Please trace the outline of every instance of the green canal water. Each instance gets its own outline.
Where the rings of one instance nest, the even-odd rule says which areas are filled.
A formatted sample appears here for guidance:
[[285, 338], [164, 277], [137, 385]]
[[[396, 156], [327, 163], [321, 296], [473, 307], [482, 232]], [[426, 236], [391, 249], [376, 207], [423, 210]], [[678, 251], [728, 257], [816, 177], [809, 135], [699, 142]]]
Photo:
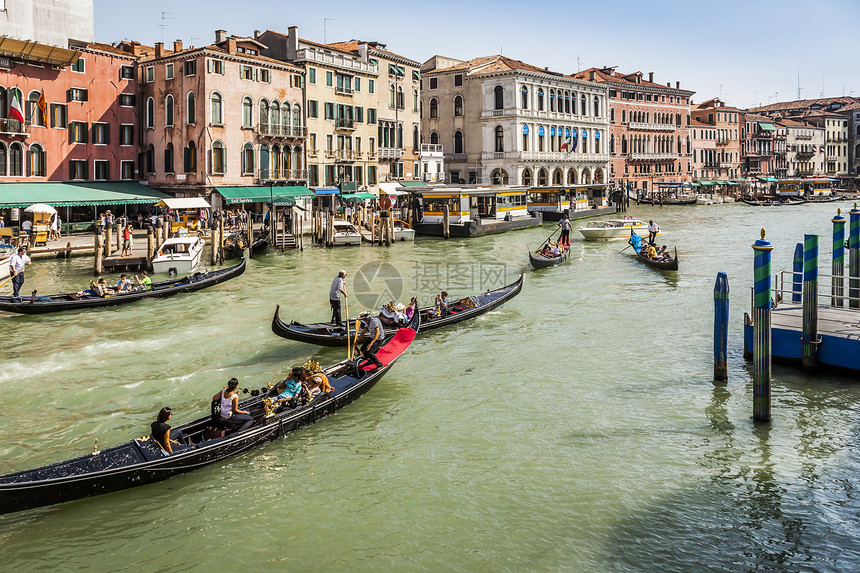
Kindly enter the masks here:
[[[105, 496], [0, 517], [2, 571], [360, 571], [856, 571], [860, 562], [858, 471], [860, 467], [860, 385], [846, 378], [804, 376], [792, 368], [774, 367], [773, 423], [753, 425], [751, 371], [743, 358], [742, 322], [749, 305], [754, 242], [763, 226], [774, 245], [774, 270], [790, 268], [795, 243], [806, 233], [822, 233], [822, 265], [829, 269], [830, 220], [841, 203], [777, 208], [724, 205], [667, 208], [634, 206], [631, 213], [663, 225], [662, 243], [679, 246], [681, 272], [667, 275], [641, 265], [616, 242], [584, 243], [574, 231], [571, 261], [561, 267], [527, 272], [522, 293], [503, 307], [474, 321], [420, 337], [387, 376], [365, 396], [336, 415], [254, 451], [165, 482]], [[343, 352], [286, 341], [271, 334], [270, 323], [276, 303], [286, 319], [326, 320], [329, 282], [340, 267], [349, 270], [350, 311], [387, 289], [405, 302], [413, 292], [428, 296], [446, 287], [454, 297], [512, 282], [527, 261], [526, 246], [541, 243], [553, 226], [467, 240], [420, 239], [413, 244], [267, 254], [253, 261], [242, 278], [199, 293], [92, 312], [1, 318], [3, 414], [0, 418], [0, 473], [20, 470], [90, 452], [96, 437], [101, 448], [147, 434], [157, 409], [169, 404], [177, 422], [207, 413], [209, 399], [233, 375], [249, 388], [282, 378], [288, 368], [312, 358], [326, 364], [343, 358]], [[717, 271], [727, 271], [732, 289], [728, 385], [712, 383], [713, 285]], [[35, 261], [25, 286], [44, 293], [78, 289], [89, 281], [90, 259]]]

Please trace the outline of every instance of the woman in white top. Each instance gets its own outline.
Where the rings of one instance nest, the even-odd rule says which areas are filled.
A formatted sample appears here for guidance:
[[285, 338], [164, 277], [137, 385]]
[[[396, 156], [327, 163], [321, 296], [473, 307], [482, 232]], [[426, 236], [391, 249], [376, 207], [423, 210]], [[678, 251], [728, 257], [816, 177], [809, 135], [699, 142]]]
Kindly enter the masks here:
[[238, 410], [238, 380], [232, 377], [228, 382], [228, 386], [213, 397], [213, 401], [220, 401], [220, 416], [223, 421], [233, 424], [241, 424], [237, 431], [242, 431], [253, 425], [254, 420], [248, 411]]

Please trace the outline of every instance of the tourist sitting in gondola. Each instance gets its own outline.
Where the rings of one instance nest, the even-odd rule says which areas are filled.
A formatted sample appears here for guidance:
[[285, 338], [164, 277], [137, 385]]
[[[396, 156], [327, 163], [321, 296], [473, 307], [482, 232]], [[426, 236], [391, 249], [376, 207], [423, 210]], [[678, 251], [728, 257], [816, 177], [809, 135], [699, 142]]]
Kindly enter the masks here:
[[318, 362], [310, 361], [301, 369], [304, 376], [303, 380], [308, 391], [311, 400], [320, 394], [329, 392], [333, 389], [327, 377], [323, 372]]
[[277, 396], [276, 401], [280, 404], [284, 404], [292, 408], [294, 408], [300, 404], [303, 391], [307, 391], [303, 381], [303, 374], [302, 369], [298, 367], [294, 367], [288, 377], [280, 382], [276, 387], [276, 390], [281, 392]]
[[132, 291], [132, 282], [128, 279], [126, 274], [121, 274], [120, 278], [117, 282], [115, 286], [115, 291], [118, 293], [124, 293]]
[[238, 406], [238, 380], [232, 377], [228, 382], [227, 387], [223, 389], [214, 396], [211, 401], [220, 403], [220, 422], [228, 424], [241, 424], [237, 431], [242, 431], [253, 425], [254, 420], [250, 413], [239, 409]]
[[657, 255], [657, 251], [654, 245], [650, 244], [646, 250], [645, 254], [649, 258], [653, 260], [656, 260]]
[[436, 296], [435, 303], [435, 315], [438, 317], [442, 317], [447, 316], [448, 312], [448, 295], [447, 291], [442, 291], [441, 294]]
[[111, 295], [116, 294], [115, 288], [108, 285], [104, 277], [100, 277], [95, 285], [91, 283], [93, 289], [98, 296], [103, 297]]
[[404, 312], [405, 307], [402, 303], [398, 303], [392, 301], [380, 308], [379, 319], [384, 325], [391, 326], [401, 326], [406, 324], [407, 318]]
[[152, 282], [148, 275], [146, 271], [142, 271], [141, 273], [142, 279], [135, 275], [135, 280], [138, 286], [143, 290], [147, 291], [152, 289]]
[[155, 422], [151, 423], [151, 437], [168, 453], [173, 453], [175, 449], [182, 449], [188, 446], [186, 442], [181, 429], [171, 429], [167, 422], [172, 416], [172, 410], [168, 407], [164, 407], [160, 411]]

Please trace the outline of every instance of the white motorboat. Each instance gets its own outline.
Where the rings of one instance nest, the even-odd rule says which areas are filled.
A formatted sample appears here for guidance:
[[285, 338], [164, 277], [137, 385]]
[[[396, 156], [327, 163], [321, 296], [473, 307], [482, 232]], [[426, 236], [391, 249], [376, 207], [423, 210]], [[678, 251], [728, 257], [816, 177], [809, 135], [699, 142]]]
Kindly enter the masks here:
[[703, 195], [699, 195], [697, 198], [697, 204], [700, 205], [713, 205], [714, 203], [713, 199], [712, 199], [707, 196]]
[[407, 223], [398, 219], [395, 219], [394, 224], [394, 232], [393, 237], [395, 241], [414, 241], [415, 235], [415, 230], [410, 227]]
[[597, 221], [591, 221], [585, 226], [578, 229], [586, 240], [598, 240], [629, 239], [632, 232], [643, 237], [648, 237], [648, 224], [640, 220], [632, 218], [617, 219]]
[[737, 201], [736, 200], [733, 196], [727, 195], [722, 198], [723, 199], [723, 203], [734, 203]]
[[333, 243], [335, 246], [352, 245], [360, 245], [362, 237], [357, 228], [350, 222], [342, 220], [335, 220], [333, 223]]
[[197, 237], [168, 238], [158, 249], [152, 261], [153, 273], [167, 273], [173, 269], [178, 274], [186, 274], [191, 272], [199, 265], [204, 244], [204, 240]]
[[13, 245], [9, 244], [0, 244], [0, 281], [10, 277], [11, 273], [9, 265], [9, 259], [17, 252], [17, 248]]

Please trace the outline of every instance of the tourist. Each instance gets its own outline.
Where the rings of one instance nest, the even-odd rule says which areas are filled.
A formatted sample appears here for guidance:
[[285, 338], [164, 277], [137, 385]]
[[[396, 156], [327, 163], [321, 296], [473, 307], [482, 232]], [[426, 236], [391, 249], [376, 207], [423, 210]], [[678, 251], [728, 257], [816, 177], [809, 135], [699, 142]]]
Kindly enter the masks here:
[[346, 270], [340, 270], [337, 276], [333, 281], [330, 290], [330, 305], [332, 309], [332, 316], [331, 323], [339, 326], [343, 326], [341, 314], [341, 297], [348, 298], [348, 297], [345, 291], [345, 279], [347, 275]]
[[97, 221], [97, 227], [99, 234], [103, 233], [106, 227], [106, 217], [104, 213], [101, 213], [98, 218]]
[[29, 238], [30, 235], [32, 230], [32, 222], [28, 219], [26, 219], [22, 222], [21, 227], [21, 231]]
[[297, 407], [301, 394], [304, 387], [303, 382], [303, 373], [301, 367], [294, 367], [288, 377], [279, 383], [276, 389], [280, 391], [276, 398], [276, 403], [283, 403], [291, 407]]
[[171, 429], [167, 422], [172, 416], [172, 411], [170, 407], [165, 407], [160, 410], [156, 420], [151, 425], [151, 437], [158, 442], [161, 447], [168, 453], [173, 453], [175, 447], [181, 449], [187, 445], [181, 429]]
[[128, 279], [126, 274], [121, 274], [120, 278], [115, 285], [115, 289], [117, 293], [130, 292], [132, 289], [132, 282]]
[[653, 220], [649, 220], [648, 226], [647, 228], [649, 235], [648, 241], [651, 246], [655, 244], [656, 237], [659, 231], [659, 226], [654, 223]]
[[652, 244], [650, 244], [647, 249], [646, 252], [646, 256], [650, 259], [656, 260], [657, 254], [656, 247]]
[[560, 243], [558, 244], [553, 245], [549, 252], [549, 256], [552, 257], [557, 257], [561, 255], [561, 250], [559, 246]]
[[380, 319], [371, 315], [370, 311], [365, 311], [360, 312], [359, 319], [362, 323], [362, 328], [356, 339], [362, 339], [366, 336], [370, 336], [361, 345], [360, 352], [364, 358], [381, 368], [384, 364], [377, 358], [376, 353], [381, 344], [384, 332]]
[[135, 275], [135, 280], [137, 284], [143, 288], [143, 290], [147, 291], [152, 289], [152, 282], [148, 275], [146, 270], [141, 272], [142, 279]]
[[302, 368], [303, 380], [306, 389], [309, 395], [309, 401], [320, 394], [329, 392], [333, 390], [326, 375], [322, 371], [319, 367], [318, 363], [314, 362], [310, 362], [305, 366], [311, 366]]
[[442, 291], [440, 295], [437, 295], [435, 300], [436, 316], [447, 316], [448, 309], [448, 305], [447, 300], [448, 295], [447, 291]]
[[410, 300], [410, 304], [405, 308], [404, 313], [408, 322], [412, 320], [414, 314], [418, 309], [418, 300], [415, 296]]
[[241, 424], [238, 430], [240, 432], [248, 428], [255, 422], [249, 412], [238, 409], [238, 380], [232, 377], [228, 382], [227, 387], [213, 396], [212, 401], [220, 402], [220, 417], [223, 422]]
[[0, 216], [0, 228], [4, 228], [5, 226], [5, 221], [3, 216]]
[[130, 224], [126, 224], [122, 231], [123, 245], [121, 256], [132, 256], [132, 230]]
[[19, 292], [24, 282], [24, 269], [31, 264], [31, 260], [26, 254], [26, 250], [23, 246], [18, 248], [17, 253], [9, 259], [10, 274], [13, 286], [13, 297], [19, 297]]
[[97, 283], [93, 285], [93, 289], [99, 297], [104, 297], [110, 294], [114, 294], [116, 289], [107, 285], [105, 277], [99, 277]]
[[569, 236], [571, 225], [567, 214], [564, 214], [561, 220], [558, 224], [559, 227], [561, 227], [561, 233], [559, 243], [566, 246], [569, 246], [570, 242]]
[[57, 225], [57, 221], [58, 217], [56, 213], [51, 216], [49, 228], [49, 235], [48, 239], [51, 240], [59, 239], [59, 235]]

